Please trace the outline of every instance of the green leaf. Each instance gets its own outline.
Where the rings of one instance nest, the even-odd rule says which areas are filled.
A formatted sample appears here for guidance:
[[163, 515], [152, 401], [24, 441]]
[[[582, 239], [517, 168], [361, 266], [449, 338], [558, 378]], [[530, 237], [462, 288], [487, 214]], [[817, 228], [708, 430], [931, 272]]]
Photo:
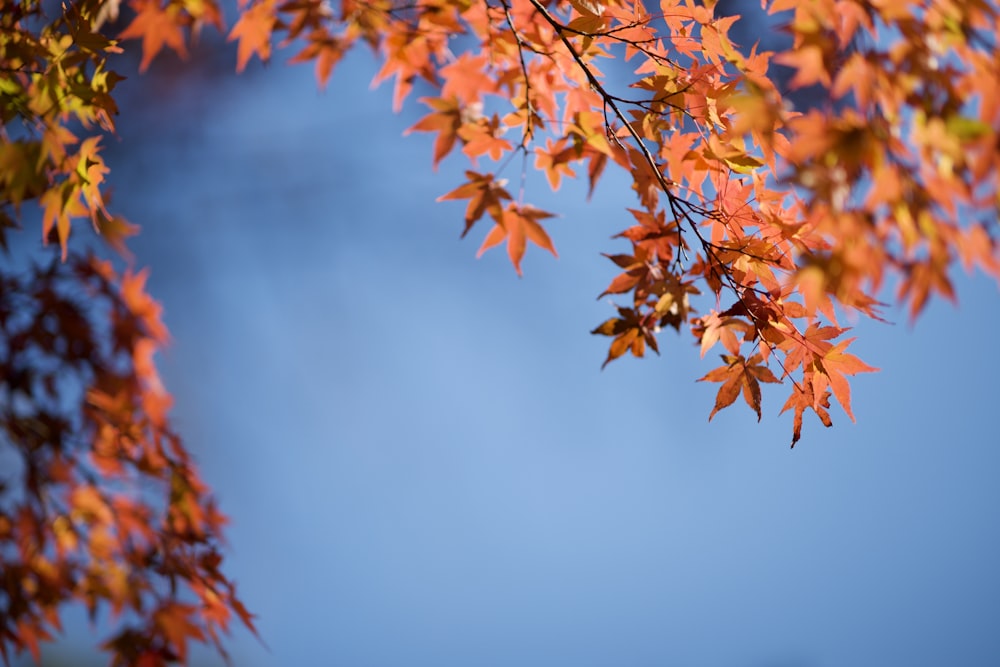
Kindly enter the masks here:
[[948, 132], [963, 141], [968, 141], [977, 139], [985, 135], [990, 132], [990, 125], [979, 120], [958, 115], [951, 115], [946, 122], [946, 128]]

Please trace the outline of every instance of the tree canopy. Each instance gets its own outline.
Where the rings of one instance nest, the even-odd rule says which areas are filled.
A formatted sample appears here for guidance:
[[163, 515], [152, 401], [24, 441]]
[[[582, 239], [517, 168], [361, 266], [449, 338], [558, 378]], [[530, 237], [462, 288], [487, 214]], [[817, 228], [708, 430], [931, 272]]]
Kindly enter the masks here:
[[[606, 256], [621, 272], [599, 293], [616, 301], [614, 313], [591, 332], [611, 339], [604, 363], [657, 350], [661, 329], [688, 330], [703, 357], [719, 351], [722, 362], [700, 379], [720, 384], [709, 418], [742, 398], [761, 419], [762, 383], [784, 385], [794, 447], [809, 412], [829, 427], [832, 398], [852, 420], [850, 381], [857, 374], [877, 370], [849, 352], [848, 316], [880, 319], [886, 303], [900, 303], [914, 320], [933, 296], [956, 299], [951, 276], [958, 266], [1000, 278], [997, 211], [1000, 206], [1000, 68], [996, 68], [1000, 9], [994, 0], [764, 0], [789, 37], [788, 49], [774, 53], [729, 38], [739, 17], [722, 13], [713, 0], [425, 0], [414, 3], [397, 0], [241, 0], [231, 21], [214, 0], [80, 0], [58, 4], [24, 1], [3, 3], [0, 85], [4, 131], [0, 143], [0, 244], [33, 213], [41, 218], [41, 237], [59, 248], [51, 263], [23, 272], [0, 268], [0, 405], [3, 445], [18, 462], [0, 493], [0, 653], [32, 652], [60, 626], [61, 609], [74, 601], [121, 619], [105, 646], [115, 664], [157, 665], [186, 661], [188, 641], [213, 642], [218, 648], [233, 615], [252, 628], [252, 620], [223, 571], [219, 544], [224, 521], [169, 421], [170, 396], [159, 380], [153, 357], [167, 339], [158, 304], [145, 290], [146, 273], [78, 250], [72, 237], [91, 227], [119, 255], [136, 227], [109, 208], [104, 148], [117, 116], [115, 58], [137, 48], [145, 71], [165, 49], [187, 58], [190, 41], [209, 25], [235, 42], [237, 71], [283, 47], [295, 63], [312, 63], [321, 89], [347, 51], [363, 44], [381, 63], [375, 82], [392, 81], [394, 109], [414, 100], [425, 114], [409, 131], [433, 136], [432, 166], [450, 158], [468, 162], [463, 181], [446, 186], [440, 199], [464, 202], [463, 235], [483, 229], [479, 254], [502, 244], [518, 275], [529, 242], [556, 255], [545, 226], [555, 213], [532, 206], [527, 171], [540, 171], [551, 189], [580, 176], [592, 192], [608, 170], [620, 170], [632, 187], [621, 230]], [[797, 109], [789, 97], [808, 87], [816, 103]]]

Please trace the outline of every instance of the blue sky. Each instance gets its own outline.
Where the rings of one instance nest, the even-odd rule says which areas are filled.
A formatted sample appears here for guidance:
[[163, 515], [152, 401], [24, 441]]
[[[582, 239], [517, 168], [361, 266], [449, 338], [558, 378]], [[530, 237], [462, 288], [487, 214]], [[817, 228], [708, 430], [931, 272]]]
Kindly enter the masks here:
[[617, 361], [601, 372], [607, 341], [586, 333], [614, 311], [595, 298], [615, 272], [599, 254], [626, 247], [607, 238], [627, 225], [632, 196], [625, 181], [608, 178], [588, 205], [583, 187], [570, 184], [552, 196], [540, 177], [529, 180], [529, 200], [563, 215], [548, 225], [561, 258], [530, 248], [519, 280], [501, 249], [473, 258], [485, 228], [459, 242], [463, 204], [438, 204], [434, 198], [458, 185], [464, 164], [456, 158], [431, 171], [431, 136], [400, 136], [421, 114], [414, 104], [398, 117], [390, 112], [391, 88], [368, 90], [374, 64], [360, 53], [346, 61], [325, 93], [317, 93], [310, 69], [279, 64], [218, 78], [204, 64], [174, 78], [167, 72], [128, 79], [118, 141], [110, 156], [117, 208], [144, 228], [132, 248], [153, 269], [149, 287], [163, 303], [174, 340], [161, 365], [176, 402], [175, 419], [232, 521], [229, 564], [268, 648], [240, 630], [230, 643], [236, 665], [252, 667], [318, 664], [351, 667], [580, 666], [802, 667], [1000, 665], [1000, 534], [995, 375], [1000, 369], [992, 333], [1000, 320], [997, 286], [982, 278], [959, 279], [961, 308], [934, 302], [914, 329], [894, 310], [895, 326], [859, 323], [854, 351], [883, 372], [858, 377], [853, 385], [856, 426], [838, 409], [829, 431], [808, 417], [802, 442], [790, 451], [791, 419], [777, 416], [785, 392], [765, 392], [762, 424], [741, 404], [707, 422], [716, 387], [693, 382], [716, 364], [699, 358], [690, 334], [663, 333], [660, 358]]

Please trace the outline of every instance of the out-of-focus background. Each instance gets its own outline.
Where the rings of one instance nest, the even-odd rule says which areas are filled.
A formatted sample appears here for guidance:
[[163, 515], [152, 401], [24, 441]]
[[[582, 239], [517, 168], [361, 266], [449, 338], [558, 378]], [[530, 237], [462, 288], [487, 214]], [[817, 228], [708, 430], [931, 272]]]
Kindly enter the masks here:
[[[174, 343], [159, 361], [176, 402], [175, 421], [230, 518], [228, 569], [257, 618], [263, 644], [238, 628], [228, 646], [239, 667], [692, 666], [698, 667], [987, 666], [1000, 664], [1000, 437], [996, 432], [998, 288], [982, 278], [959, 278], [960, 309], [934, 302], [914, 329], [899, 311], [890, 311], [891, 326], [859, 321], [854, 352], [883, 371], [853, 382], [856, 425], [837, 409], [832, 430], [809, 418], [801, 444], [790, 452], [791, 417], [777, 417], [785, 391], [765, 392], [764, 421], [739, 404], [706, 423], [718, 386], [693, 382], [716, 364], [699, 358], [690, 335], [663, 334], [661, 358], [621, 360], [600, 371], [608, 340], [586, 333], [614, 311], [595, 299], [616, 271], [599, 253], [627, 247], [607, 237], [628, 225], [629, 185], [610, 173], [588, 205], [580, 183], [550, 194], [542, 178], [528, 178], [528, 199], [563, 216], [548, 225], [561, 258], [530, 248], [519, 280], [501, 248], [473, 259], [485, 227], [459, 242], [464, 203], [435, 203], [435, 198], [459, 184], [464, 162], [456, 158], [431, 171], [431, 135], [400, 136], [423, 114], [418, 104], [392, 115], [389, 88], [368, 89], [377, 66], [361, 51], [344, 61], [326, 92], [318, 92], [310, 69], [275, 63], [233, 76], [233, 49], [207, 43], [184, 65], [166, 56], [121, 84], [120, 142], [111, 141], [115, 208], [144, 228], [131, 244], [139, 265], [151, 265], [150, 291], [163, 303]], [[44, 651], [46, 665], [85, 664], [103, 628], [91, 628], [81, 614], [71, 615], [64, 641]], [[222, 664], [210, 651], [196, 651], [194, 665]]]

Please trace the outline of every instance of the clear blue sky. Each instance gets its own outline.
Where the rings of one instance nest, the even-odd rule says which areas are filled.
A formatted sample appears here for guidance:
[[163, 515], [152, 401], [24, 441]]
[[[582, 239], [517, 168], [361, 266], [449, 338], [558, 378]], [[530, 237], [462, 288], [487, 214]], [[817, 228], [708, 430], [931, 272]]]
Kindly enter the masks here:
[[1000, 501], [995, 329], [1000, 322], [998, 288], [982, 278], [960, 280], [961, 308], [935, 302], [914, 330], [894, 311], [895, 327], [860, 323], [855, 351], [882, 372], [854, 382], [856, 426], [838, 409], [833, 430], [808, 419], [802, 442], [790, 451], [791, 417], [778, 417], [784, 391], [765, 393], [764, 421], [739, 404], [707, 423], [715, 388], [693, 382], [716, 364], [700, 360], [690, 335], [663, 334], [661, 358], [619, 361], [600, 372], [607, 341], [586, 333], [613, 311], [594, 299], [614, 273], [598, 252], [626, 248], [608, 237], [625, 226], [632, 195], [623, 181], [606, 180], [589, 206], [579, 186], [549, 196], [540, 178], [529, 181], [529, 199], [563, 214], [549, 226], [561, 259], [530, 248], [519, 280], [500, 249], [474, 260], [484, 228], [459, 241], [463, 204], [436, 204], [433, 199], [456, 186], [463, 164], [458, 158], [431, 172], [431, 136], [400, 136], [419, 116], [419, 107], [392, 116], [389, 88], [368, 91], [373, 65], [354, 56], [336, 73], [327, 93], [317, 93], [310, 69], [274, 64], [238, 78], [163, 74], [130, 79], [112, 164], [117, 207], [145, 228], [132, 247], [153, 270], [149, 288], [163, 301], [174, 341], [161, 364], [176, 401], [175, 420], [232, 520], [229, 565], [270, 649], [238, 630], [230, 647], [239, 667], [689, 666], [694, 667], [987, 666], [1000, 664]]

